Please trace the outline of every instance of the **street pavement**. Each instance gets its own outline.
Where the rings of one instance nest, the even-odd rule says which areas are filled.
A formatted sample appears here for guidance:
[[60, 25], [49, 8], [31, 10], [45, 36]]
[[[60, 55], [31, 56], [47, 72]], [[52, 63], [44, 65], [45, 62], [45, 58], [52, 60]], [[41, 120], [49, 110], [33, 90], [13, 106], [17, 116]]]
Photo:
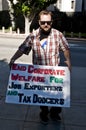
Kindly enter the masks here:
[[[8, 80], [9, 76], [9, 72], [10, 72], [8, 63], [11, 56], [10, 57], [9, 50], [7, 52], [7, 50], [3, 48], [2, 53], [0, 49], [0, 130], [51, 130], [49, 129], [56, 130], [86, 130], [86, 67], [72, 67], [71, 76], [71, 104], [70, 108], [62, 108], [61, 118], [62, 120], [57, 122], [53, 121], [49, 118], [49, 122], [48, 125], [43, 125], [41, 122], [40, 124], [40, 120], [39, 116], [40, 110], [39, 106], [21, 105], [17, 104], [13, 104], [5, 103], [5, 99], [6, 95]], [[25, 57], [23, 57], [16, 62], [19, 62], [24, 61]], [[30, 64], [31, 62], [31, 53], [28, 57], [29, 61]], [[14, 53], [14, 50], [11, 50], [13, 53]], [[9, 42], [8, 45], [9, 47]]]

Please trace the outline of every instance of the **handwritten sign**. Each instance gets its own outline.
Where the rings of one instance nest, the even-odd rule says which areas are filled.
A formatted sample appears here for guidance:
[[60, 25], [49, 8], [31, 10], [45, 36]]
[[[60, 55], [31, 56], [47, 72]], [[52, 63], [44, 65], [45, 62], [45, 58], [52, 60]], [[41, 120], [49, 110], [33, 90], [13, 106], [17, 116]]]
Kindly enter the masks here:
[[67, 67], [55, 66], [44, 66], [40, 65], [22, 64], [13, 64], [12, 68], [10, 72], [9, 80], [7, 89], [6, 98], [6, 103], [10, 103], [23, 104], [32, 105], [55, 106], [66, 107], [70, 107], [70, 73]]

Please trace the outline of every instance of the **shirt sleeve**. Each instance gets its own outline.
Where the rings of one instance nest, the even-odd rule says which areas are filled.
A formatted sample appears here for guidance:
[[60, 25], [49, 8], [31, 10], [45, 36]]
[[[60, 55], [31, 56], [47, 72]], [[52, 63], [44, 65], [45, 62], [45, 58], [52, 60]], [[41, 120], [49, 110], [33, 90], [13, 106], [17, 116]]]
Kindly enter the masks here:
[[66, 50], [70, 50], [68, 49], [70, 48], [68, 42], [62, 33], [61, 32], [59, 36], [60, 36], [59, 42], [60, 40], [60, 49], [64, 51]]
[[19, 47], [19, 50], [23, 52], [24, 54], [28, 55], [32, 48], [32, 39], [30, 35], [29, 35]]

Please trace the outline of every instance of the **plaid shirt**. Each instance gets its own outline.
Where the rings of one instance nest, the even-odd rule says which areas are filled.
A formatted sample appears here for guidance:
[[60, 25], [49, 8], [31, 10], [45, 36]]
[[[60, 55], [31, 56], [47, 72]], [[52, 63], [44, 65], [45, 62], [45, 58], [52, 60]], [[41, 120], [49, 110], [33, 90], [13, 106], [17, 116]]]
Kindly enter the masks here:
[[47, 41], [46, 41], [47, 43], [43, 49], [43, 45], [41, 45], [40, 40], [40, 29], [38, 29], [28, 36], [23, 43], [23, 44], [20, 45], [19, 50], [20, 50], [25, 54], [29, 54], [29, 53], [32, 48], [33, 55], [32, 53], [33, 59], [32, 57], [33, 61], [33, 64], [40, 65], [46, 65], [53, 66], [58, 65], [60, 61], [59, 52], [60, 49], [64, 51], [69, 49], [69, 46], [67, 41], [63, 35], [62, 33], [57, 30], [52, 28], [50, 33], [48, 37], [47, 36]]

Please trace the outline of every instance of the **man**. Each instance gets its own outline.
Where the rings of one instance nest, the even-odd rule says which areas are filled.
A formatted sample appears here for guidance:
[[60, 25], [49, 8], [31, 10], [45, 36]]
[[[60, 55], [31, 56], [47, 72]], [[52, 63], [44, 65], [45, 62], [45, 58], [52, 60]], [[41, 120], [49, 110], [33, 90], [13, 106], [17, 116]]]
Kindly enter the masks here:
[[[44, 10], [39, 13], [39, 28], [30, 34], [25, 40], [19, 47], [17, 51], [11, 59], [10, 62], [10, 67], [15, 61], [15, 60], [24, 54], [29, 54], [32, 48], [33, 56], [33, 64], [40, 65], [58, 66], [60, 64], [60, 60], [59, 51], [61, 49], [63, 51], [65, 59], [65, 64], [68, 66], [69, 70], [71, 69], [70, 54], [68, 43], [66, 39], [65, 38], [62, 33], [57, 30], [53, 28], [52, 27], [52, 21], [53, 23], [52, 17], [52, 13], [48, 11]], [[40, 113], [40, 117], [42, 121], [46, 123], [48, 120], [48, 114], [50, 111], [50, 115], [52, 119], [56, 120], [60, 120], [60, 118], [59, 113], [61, 112], [61, 108], [59, 107], [51, 107], [49, 111], [47, 106], [40, 106], [41, 111]]]

